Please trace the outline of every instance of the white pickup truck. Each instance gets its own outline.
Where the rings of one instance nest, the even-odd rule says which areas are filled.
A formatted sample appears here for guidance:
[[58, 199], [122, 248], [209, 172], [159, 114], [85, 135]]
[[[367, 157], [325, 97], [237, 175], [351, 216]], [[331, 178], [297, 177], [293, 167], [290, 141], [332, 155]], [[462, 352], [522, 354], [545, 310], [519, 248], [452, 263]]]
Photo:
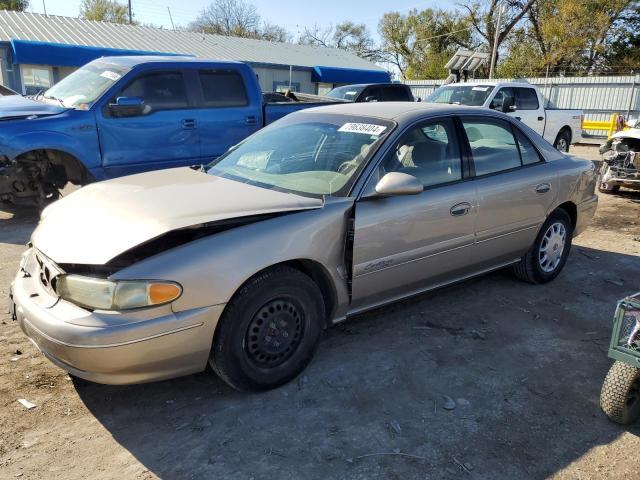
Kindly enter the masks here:
[[567, 152], [570, 145], [581, 141], [582, 135], [582, 122], [583, 112], [579, 110], [545, 108], [545, 101], [538, 88], [528, 83], [480, 81], [476, 82], [458, 83], [445, 85], [438, 88], [424, 100], [425, 102], [458, 104], [490, 108], [504, 112], [520, 120], [541, 135], [560, 151]]

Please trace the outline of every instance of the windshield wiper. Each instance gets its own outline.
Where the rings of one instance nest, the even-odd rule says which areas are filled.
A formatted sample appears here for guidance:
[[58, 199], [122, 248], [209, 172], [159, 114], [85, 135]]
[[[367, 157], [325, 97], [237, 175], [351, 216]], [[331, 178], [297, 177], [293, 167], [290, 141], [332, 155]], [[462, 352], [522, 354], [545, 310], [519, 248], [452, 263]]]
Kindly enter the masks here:
[[60, 104], [63, 108], [67, 108], [62, 99], [52, 96], [47, 96], [43, 95], [43, 98], [48, 99], [50, 99], [59, 102]]

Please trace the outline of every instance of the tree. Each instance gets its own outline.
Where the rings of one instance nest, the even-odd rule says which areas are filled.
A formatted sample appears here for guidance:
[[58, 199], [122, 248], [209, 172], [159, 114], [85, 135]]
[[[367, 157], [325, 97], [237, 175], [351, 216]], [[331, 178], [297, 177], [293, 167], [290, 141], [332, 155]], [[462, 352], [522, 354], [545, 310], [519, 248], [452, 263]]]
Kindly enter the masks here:
[[364, 24], [357, 24], [351, 21], [345, 21], [338, 24], [334, 27], [330, 26], [324, 29], [320, 28], [317, 24], [310, 28], [305, 27], [304, 31], [299, 40], [299, 44], [342, 49], [351, 52], [358, 56], [372, 61], [376, 61], [380, 59], [380, 51], [376, 46], [367, 28]]
[[189, 25], [189, 30], [220, 35], [260, 39], [283, 42], [291, 40], [286, 28], [263, 21], [255, 6], [242, 0], [215, 0], [199, 14], [198, 18]]
[[517, 30], [507, 42], [507, 57], [499, 68], [501, 76], [528, 76], [541, 75], [547, 71], [551, 74], [585, 74], [596, 71], [614, 71], [613, 66], [636, 64], [640, 61], [637, 49], [632, 48], [640, 39], [638, 32], [640, 21], [638, 14], [638, 2], [626, 0], [538, 0], [529, 11], [527, 25]]
[[129, 14], [127, 5], [121, 4], [114, 0], [83, 0], [80, 9], [80, 17], [87, 20], [103, 21], [107, 22], [124, 24], [125, 23], [129, 23]]
[[[532, 7], [539, 0], [467, 0], [461, 5], [467, 14], [467, 18], [476, 33], [482, 40], [486, 44], [488, 52], [492, 52], [497, 39], [496, 62], [499, 55], [499, 48], [509, 34], [526, 16]], [[496, 26], [500, 8], [504, 8], [501, 17], [500, 27], [496, 40]]]
[[422, 11], [412, 10], [406, 15], [395, 12], [386, 13], [379, 22], [379, 32], [382, 39], [382, 55], [385, 60], [395, 65], [404, 77], [408, 79], [417, 78], [443, 78], [448, 75], [443, 66], [459, 47], [472, 48], [476, 46], [472, 37], [469, 21], [458, 13], [437, 9], [426, 9]]
[[0, 10], [24, 11], [28, 9], [30, 2], [29, 0], [0, 0]]

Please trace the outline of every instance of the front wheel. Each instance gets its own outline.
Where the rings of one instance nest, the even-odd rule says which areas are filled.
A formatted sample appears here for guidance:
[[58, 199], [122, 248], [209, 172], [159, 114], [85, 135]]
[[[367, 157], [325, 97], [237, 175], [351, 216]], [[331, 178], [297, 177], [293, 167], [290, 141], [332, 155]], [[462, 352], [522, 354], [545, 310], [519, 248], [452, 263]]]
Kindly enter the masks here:
[[543, 225], [530, 249], [514, 267], [514, 271], [517, 277], [527, 282], [537, 284], [549, 282], [557, 276], [564, 266], [568, 257], [572, 242], [573, 224], [568, 214], [563, 209], [558, 209], [549, 216]]
[[636, 421], [640, 416], [640, 369], [622, 362], [616, 361], [611, 367], [606, 377], [601, 390], [600, 403], [601, 408], [610, 420], [620, 424], [627, 425]]
[[228, 304], [217, 328], [209, 360], [211, 366], [221, 379], [234, 388], [244, 391], [261, 391], [271, 389], [286, 383], [298, 375], [311, 360], [317, 347], [324, 324], [325, 312], [323, 299], [319, 288], [309, 276], [291, 267], [282, 266], [269, 269], [249, 279], [239, 290]]

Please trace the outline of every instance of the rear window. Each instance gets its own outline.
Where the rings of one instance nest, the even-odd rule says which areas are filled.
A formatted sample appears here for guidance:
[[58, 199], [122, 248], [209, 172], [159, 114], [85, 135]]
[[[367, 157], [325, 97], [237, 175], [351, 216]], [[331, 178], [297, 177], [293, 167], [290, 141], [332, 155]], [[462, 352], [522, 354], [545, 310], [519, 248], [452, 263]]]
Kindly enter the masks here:
[[409, 101], [410, 99], [408, 93], [405, 88], [399, 87], [389, 87], [383, 90], [383, 99], [386, 101]]
[[224, 107], [245, 106], [249, 103], [243, 80], [240, 74], [234, 71], [206, 70], [204, 71], [199, 71], [199, 76], [204, 98], [204, 106], [209, 107]]

